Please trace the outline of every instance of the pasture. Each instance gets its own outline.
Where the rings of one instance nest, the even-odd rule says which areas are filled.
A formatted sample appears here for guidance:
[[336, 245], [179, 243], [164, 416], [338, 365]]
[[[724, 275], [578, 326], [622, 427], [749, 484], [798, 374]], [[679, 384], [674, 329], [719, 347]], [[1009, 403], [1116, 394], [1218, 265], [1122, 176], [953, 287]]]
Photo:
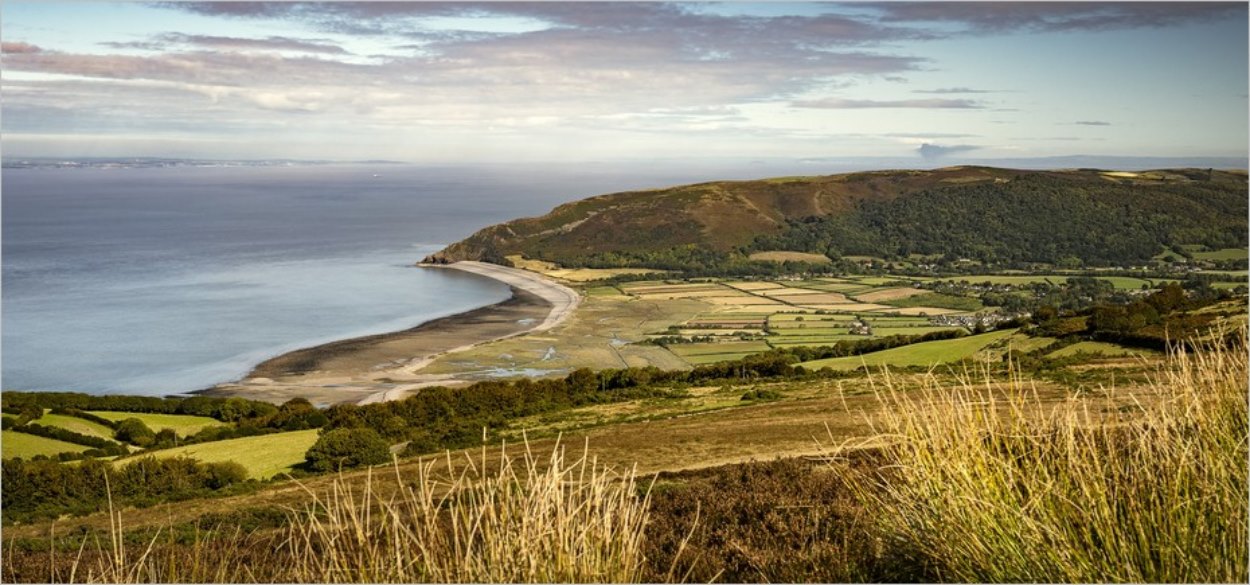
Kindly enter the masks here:
[[676, 344], [668, 346], [669, 351], [691, 364], [696, 365], [739, 359], [748, 355], [769, 350], [770, 346], [765, 341], [747, 341], [743, 342], [727, 342]]
[[827, 264], [832, 262], [831, 259], [824, 255], [800, 252], [782, 251], [764, 251], [750, 254], [748, 258], [753, 261], [785, 262], [788, 261], [813, 263], [814, 264]]
[[113, 430], [101, 424], [72, 416], [46, 413], [42, 417], [31, 422], [42, 425], [61, 428], [85, 435], [113, 440]]
[[183, 437], [193, 435], [206, 428], [227, 424], [212, 418], [199, 416], [149, 413], [139, 413], [112, 411], [89, 411], [90, 413], [114, 422], [132, 418], [138, 419], [154, 431], [159, 431], [166, 428], [173, 429], [177, 435]]
[[1202, 251], [1192, 252], [1194, 259], [1215, 261], [1228, 260], [1245, 260], [1250, 258], [1250, 250], [1242, 248], [1228, 248], [1212, 251]]
[[1083, 341], [1068, 346], [1047, 354], [1047, 358], [1060, 358], [1069, 357], [1081, 354], [1096, 355], [1107, 357], [1122, 357], [1154, 355], [1158, 352], [1137, 348], [1131, 348], [1112, 343], [1092, 341]]
[[903, 367], [917, 366], [926, 367], [958, 361], [972, 356], [985, 347], [1011, 336], [1016, 330], [1011, 329], [953, 339], [919, 343], [866, 354], [805, 362], [800, 365], [810, 369], [830, 368], [844, 370], [856, 369], [863, 365], [875, 368], [880, 366]]
[[[317, 441], [318, 429], [310, 429], [203, 443], [169, 449], [158, 450], [145, 453], [161, 458], [185, 456], [205, 462], [218, 462], [233, 461], [245, 466], [251, 479], [265, 479], [288, 471], [305, 460], [305, 453]], [[120, 459], [118, 463], [124, 465], [134, 459]]]
[[19, 457], [27, 459], [40, 455], [49, 456], [54, 456], [60, 453], [85, 451], [91, 447], [44, 437], [8, 430], [0, 431], [0, 457], [7, 459]]

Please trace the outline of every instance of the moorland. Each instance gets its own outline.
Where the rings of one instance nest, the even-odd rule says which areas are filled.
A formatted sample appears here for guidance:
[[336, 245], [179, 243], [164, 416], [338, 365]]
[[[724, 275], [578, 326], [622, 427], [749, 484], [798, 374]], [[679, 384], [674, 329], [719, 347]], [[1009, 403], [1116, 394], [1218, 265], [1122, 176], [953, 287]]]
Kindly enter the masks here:
[[[577, 291], [581, 304], [555, 327], [518, 336], [509, 328], [454, 352], [423, 355], [420, 369], [385, 368], [366, 343], [348, 343], [270, 363], [232, 391], [168, 398], [4, 391], [3, 540], [4, 580], [395, 581], [1244, 581], [1247, 576], [1246, 447], [1247, 192], [1245, 172], [1181, 169], [1126, 173], [1090, 169], [1036, 172], [975, 166], [702, 184], [595, 197], [559, 207], [547, 215], [489, 227], [425, 260], [432, 265], [477, 260], [523, 270]], [[334, 391], [346, 370], [378, 391], [405, 390], [365, 404]], [[307, 390], [306, 397], [246, 392], [272, 385]], [[541, 300], [529, 299], [523, 319], [542, 319]]]

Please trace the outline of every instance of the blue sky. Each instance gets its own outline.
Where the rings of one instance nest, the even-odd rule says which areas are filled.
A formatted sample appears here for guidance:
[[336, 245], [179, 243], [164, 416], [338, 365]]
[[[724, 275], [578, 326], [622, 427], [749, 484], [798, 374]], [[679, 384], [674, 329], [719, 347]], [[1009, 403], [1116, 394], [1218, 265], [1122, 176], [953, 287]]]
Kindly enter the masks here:
[[913, 157], [927, 162], [1074, 155], [1247, 157], [1247, 5], [1243, 3], [678, 3], [71, 3], [6, 1], [3, 5], [2, 130], [4, 156], [175, 156], [217, 158], [386, 159], [428, 163], [676, 158], [796, 160], [837, 157]]

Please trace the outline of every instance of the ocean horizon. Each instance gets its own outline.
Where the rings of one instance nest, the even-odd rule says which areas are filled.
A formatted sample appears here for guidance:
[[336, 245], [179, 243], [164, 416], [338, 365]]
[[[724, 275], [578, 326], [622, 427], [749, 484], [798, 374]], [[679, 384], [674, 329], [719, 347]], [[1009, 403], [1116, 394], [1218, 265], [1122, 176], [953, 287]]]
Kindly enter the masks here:
[[653, 186], [684, 177], [630, 176], [610, 171], [503, 168], [429, 168], [407, 165], [313, 165], [288, 167], [68, 169], [5, 169], [3, 173], [3, 326], [2, 383], [5, 390], [67, 391], [159, 395], [183, 393], [238, 379], [261, 361], [293, 350], [347, 338], [406, 329], [437, 318], [496, 303], [509, 297], [508, 286], [478, 275], [413, 266], [426, 255], [485, 226], [515, 217], [540, 214], [563, 202], [613, 190]]

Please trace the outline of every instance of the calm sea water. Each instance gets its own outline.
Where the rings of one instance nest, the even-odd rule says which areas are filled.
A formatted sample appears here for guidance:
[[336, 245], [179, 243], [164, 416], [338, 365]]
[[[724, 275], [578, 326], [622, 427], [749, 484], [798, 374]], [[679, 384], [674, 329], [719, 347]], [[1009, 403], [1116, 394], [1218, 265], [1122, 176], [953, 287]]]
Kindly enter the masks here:
[[294, 349], [346, 337], [403, 329], [428, 320], [506, 299], [507, 287], [479, 276], [411, 266], [425, 255], [484, 226], [520, 216], [540, 215], [559, 203], [599, 193], [697, 180], [706, 176], [696, 172], [642, 173], [600, 169], [466, 168], [340, 165], [291, 167], [82, 170], [23, 169], [2, 171], [2, 198], [2, 372], [4, 389], [164, 394], [188, 391], [241, 377], [261, 360]]

